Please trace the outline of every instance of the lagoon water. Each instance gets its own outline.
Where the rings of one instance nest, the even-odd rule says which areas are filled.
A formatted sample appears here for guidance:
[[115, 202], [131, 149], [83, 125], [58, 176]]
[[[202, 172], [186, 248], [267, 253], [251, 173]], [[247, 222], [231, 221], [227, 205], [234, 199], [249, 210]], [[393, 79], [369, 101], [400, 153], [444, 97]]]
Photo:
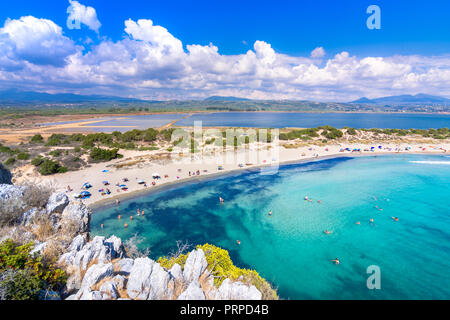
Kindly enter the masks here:
[[[97, 210], [92, 217], [91, 228], [94, 234], [107, 236], [113, 234], [126, 239], [136, 234], [143, 238], [140, 248], [151, 248], [150, 257], [154, 259], [167, 254], [176, 248], [177, 239], [194, 244], [211, 243], [227, 249], [236, 265], [254, 269], [276, 286], [280, 297], [286, 299], [450, 299], [450, 165], [450, 158], [443, 156], [405, 155], [338, 158], [307, 163], [284, 165], [273, 175], [262, 175], [257, 171], [248, 171], [169, 187], [165, 190], [141, 196], [122, 202], [119, 207], [108, 207]], [[381, 273], [381, 290], [369, 290], [366, 285], [368, 276], [366, 268], [372, 265], [380, 266]], [[136, 216], [137, 208], [146, 210], [144, 218]], [[339, 257], [341, 265], [334, 265], [330, 260]], [[218, 199], [221, 195], [226, 202], [220, 206]], [[305, 195], [311, 197], [313, 202], [303, 201]], [[119, 213], [124, 217], [120, 222], [116, 217]], [[325, 229], [332, 231], [330, 235], [323, 234]], [[123, 226], [125, 220], [129, 226], [127, 230]], [[270, 209], [273, 213], [272, 217], [267, 216]], [[105, 226], [104, 230], [99, 229], [102, 222]], [[236, 243], [237, 239], [242, 240], [239, 247]], [[398, 217], [400, 221], [395, 221], [390, 217]], [[128, 218], [134, 214], [133, 222]]]
[[[450, 127], [450, 114], [417, 114], [397, 113], [393, 114], [383, 113], [314, 113], [284, 112], [218, 112], [216, 113], [197, 113], [187, 117], [188, 114], [178, 113], [173, 113], [146, 115], [120, 115], [112, 117], [99, 118], [100, 122], [84, 126], [84, 130], [96, 132], [108, 132], [119, 131], [123, 132], [135, 129], [159, 128], [175, 120], [180, 120], [175, 123], [176, 126], [192, 126], [197, 121], [201, 121], [204, 127], [244, 127], [267, 128], [286, 128], [290, 127], [307, 128], [329, 125], [338, 128], [348, 127], [361, 128], [371, 128], [424, 129]], [[42, 125], [52, 125], [72, 123], [77, 121], [64, 121], [66, 122], [46, 123]], [[80, 130], [68, 128], [68, 132]]]
[[329, 125], [338, 128], [348, 127], [361, 128], [417, 129], [441, 128], [450, 126], [450, 114], [444, 114], [381, 113], [319, 113], [279, 112], [218, 112], [220, 113], [197, 114], [177, 122], [176, 125], [183, 126], [192, 126], [195, 121], [202, 121], [202, 125], [206, 127], [222, 126], [229, 127], [251, 127], [274, 128], [285, 128], [289, 127], [308, 128]]

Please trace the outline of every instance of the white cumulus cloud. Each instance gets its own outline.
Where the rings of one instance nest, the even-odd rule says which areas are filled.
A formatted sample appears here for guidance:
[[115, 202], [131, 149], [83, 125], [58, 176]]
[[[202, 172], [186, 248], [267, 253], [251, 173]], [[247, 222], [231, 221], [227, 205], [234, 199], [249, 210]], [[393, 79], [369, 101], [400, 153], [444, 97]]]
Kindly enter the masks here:
[[316, 48], [312, 51], [310, 55], [312, 59], [313, 58], [321, 58], [325, 56], [325, 51], [323, 47], [318, 47]]
[[86, 25], [90, 29], [98, 33], [99, 29], [101, 25], [100, 21], [98, 20], [96, 10], [92, 7], [87, 7], [74, 0], [69, 0], [70, 5], [67, 9], [68, 16], [67, 20], [67, 24], [70, 29], [77, 28], [82, 24]]
[[105, 38], [96, 43], [90, 43], [86, 48], [75, 46], [72, 40], [63, 35], [62, 29], [50, 20], [26, 17], [15, 20], [7, 20], [4, 27], [0, 29], [0, 85], [52, 91], [64, 91], [88, 94], [97, 93], [156, 99], [180, 99], [201, 98], [213, 95], [228, 95], [260, 99], [301, 99], [325, 101], [349, 101], [364, 96], [371, 98], [386, 95], [425, 93], [450, 96], [450, 54], [438, 56], [422, 56], [418, 55], [382, 57], [376, 56], [357, 57], [345, 51], [325, 59], [325, 50], [321, 47], [314, 49], [309, 56], [304, 57], [281, 54], [268, 42], [261, 40], [255, 41], [252, 48], [241, 54], [227, 55], [220, 53], [220, 49], [212, 43], [207, 45], [193, 44], [185, 45], [164, 27], [156, 25], [150, 19], [128, 20], [124, 22], [125, 38], [115, 41]]
[[62, 66], [69, 55], [75, 53], [75, 46], [73, 41], [62, 34], [62, 28], [50, 20], [44, 19], [39, 19], [32, 16], [26, 16], [16, 20], [7, 19], [3, 28], [0, 28], [0, 46], [2, 53], [4, 52], [17, 63], [22, 60], [38, 65], [49, 65]]

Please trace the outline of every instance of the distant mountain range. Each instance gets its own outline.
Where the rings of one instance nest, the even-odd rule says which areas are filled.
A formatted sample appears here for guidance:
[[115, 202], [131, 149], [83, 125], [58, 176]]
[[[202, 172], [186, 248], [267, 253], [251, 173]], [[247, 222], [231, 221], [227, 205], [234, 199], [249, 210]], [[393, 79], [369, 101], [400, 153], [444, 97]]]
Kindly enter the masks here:
[[127, 102], [138, 102], [143, 100], [131, 98], [116, 97], [112, 96], [94, 95], [80, 95], [68, 93], [64, 93], [52, 94], [40, 92], [22, 91], [11, 89], [10, 90], [0, 91], [0, 102], [27, 103], [33, 102], [34, 103], [38, 102], [41, 103], [69, 103], [92, 102], [114, 101]]
[[365, 97], [359, 99], [348, 103], [357, 104], [379, 104], [388, 105], [411, 104], [418, 104], [422, 105], [427, 104], [450, 104], [450, 99], [442, 97], [424, 94], [418, 94], [414, 95], [403, 95], [382, 97], [373, 99], [369, 99]]
[[205, 101], [250, 101], [251, 99], [242, 98], [229, 96], [212, 96], [207, 98], [206, 97]]

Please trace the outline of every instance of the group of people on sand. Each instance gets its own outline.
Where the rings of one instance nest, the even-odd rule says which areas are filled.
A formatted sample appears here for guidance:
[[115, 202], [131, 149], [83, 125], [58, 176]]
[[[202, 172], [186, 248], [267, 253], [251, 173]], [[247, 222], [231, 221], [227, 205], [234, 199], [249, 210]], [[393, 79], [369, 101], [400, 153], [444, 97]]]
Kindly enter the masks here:
[[198, 176], [202, 173], [199, 172], [201, 171], [200, 170], [194, 171], [193, 172], [189, 171], [189, 177], [194, 176]]

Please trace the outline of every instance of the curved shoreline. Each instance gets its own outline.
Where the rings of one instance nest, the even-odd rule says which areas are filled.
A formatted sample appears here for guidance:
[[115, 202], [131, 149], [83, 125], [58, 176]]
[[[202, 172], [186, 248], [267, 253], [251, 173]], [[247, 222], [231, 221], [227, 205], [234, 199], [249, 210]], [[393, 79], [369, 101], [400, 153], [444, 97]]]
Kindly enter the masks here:
[[[197, 183], [233, 175], [237, 173], [254, 172], [265, 167], [272, 167], [268, 164], [256, 165], [246, 168], [237, 168], [228, 170], [221, 172], [209, 173], [202, 176], [197, 176], [166, 182], [162, 182], [161, 184], [145, 189], [129, 191], [125, 194], [116, 195], [107, 199], [101, 199], [88, 205], [93, 210], [93, 214], [98, 210], [114, 206], [116, 199], [126, 201], [144, 195], [150, 195], [154, 193], [163, 192], [173, 187], [178, 186], [187, 185], [191, 183]], [[278, 162], [278, 166], [285, 166], [293, 164], [302, 164], [334, 159], [339, 158], [373, 157], [399, 155], [426, 155], [439, 156], [447, 153], [414, 152], [373, 152], [375, 153], [365, 154], [360, 153], [358, 154], [337, 154], [321, 156], [314, 158], [303, 159], [282, 161]]]

